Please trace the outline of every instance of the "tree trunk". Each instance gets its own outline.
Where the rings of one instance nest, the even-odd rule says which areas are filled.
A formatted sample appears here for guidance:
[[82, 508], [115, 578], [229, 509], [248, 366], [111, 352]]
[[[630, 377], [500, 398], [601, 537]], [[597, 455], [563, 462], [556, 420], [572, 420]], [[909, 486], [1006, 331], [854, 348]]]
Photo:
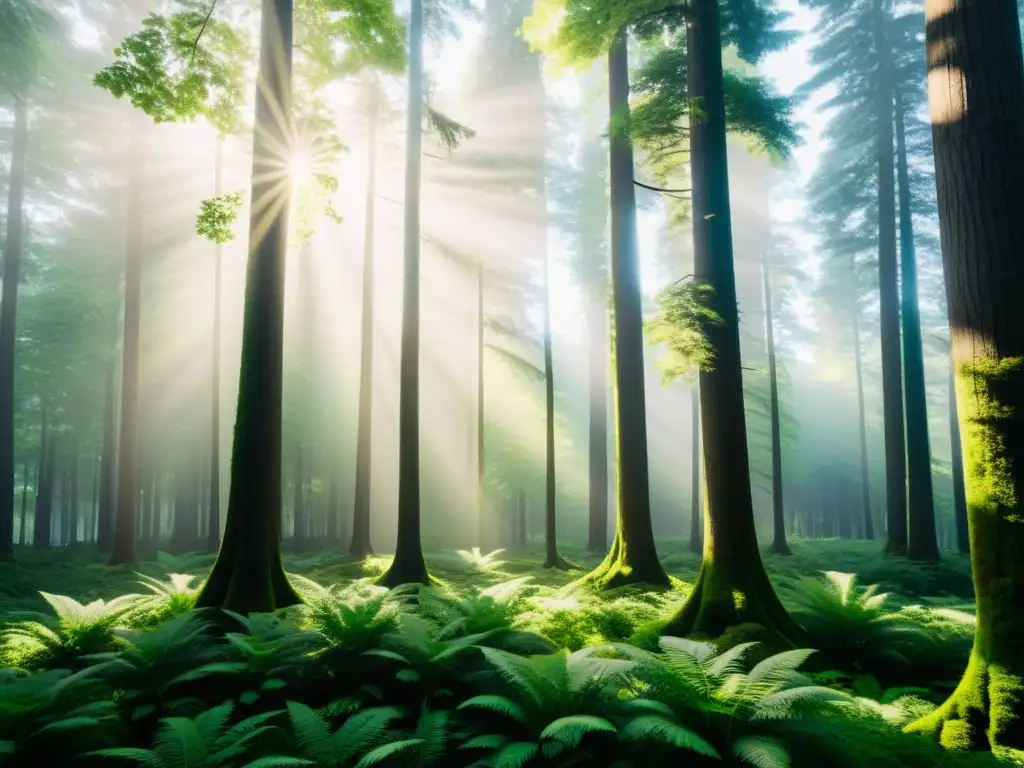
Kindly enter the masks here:
[[256, 99], [249, 251], [245, 291], [241, 365], [231, 465], [231, 480], [225, 530], [217, 560], [197, 600], [198, 607], [221, 607], [245, 614], [277, 610], [301, 601], [285, 575], [281, 554], [282, 452], [282, 386], [285, 264], [288, 240], [289, 184], [280, 182], [281, 148], [292, 146], [291, 95], [293, 0], [264, 0], [261, 5], [260, 59]]
[[423, 0], [412, 0], [409, 28], [408, 93], [405, 198], [403, 313], [401, 337], [400, 373], [398, 531], [394, 560], [379, 582], [390, 587], [408, 583], [428, 584], [430, 580], [422, 552], [420, 521], [419, 357], [420, 353], [420, 203], [422, 167], [423, 76]]
[[781, 430], [777, 374], [774, 337], [771, 280], [771, 276], [766, 255], [762, 255], [762, 266], [764, 290], [766, 337], [769, 373], [772, 465], [773, 531], [773, 541], [770, 550], [773, 554], [789, 555], [790, 552], [786, 538], [783, 493]]
[[858, 399], [858, 415], [860, 459], [860, 484], [864, 531], [864, 539], [874, 540], [874, 530], [870, 488], [868, 453], [867, 444], [862, 365], [859, 326], [859, 313], [855, 294], [851, 311], [857, 393]]
[[33, 543], [33, 547], [39, 549], [50, 548], [51, 544], [53, 470], [55, 462], [54, 440], [47, 421], [47, 412], [45, 404], [42, 410], [42, 434], [35, 505]]
[[691, 509], [689, 551], [699, 554], [703, 551], [703, 541], [701, 521], [703, 514], [701, 501], [703, 480], [703, 474], [701, 470], [700, 433], [700, 404], [699, 385], [695, 384], [691, 389]]
[[14, 97], [14, 124], [11, 163], [8, 185], [6, 236], [3, 253], [2, 282], [2, 297], [0, 301], [0, 559], [13, 558], [14, 528], [15, 449], [14, 409], [17, 306], [20, 269], [23, 246], [22, 242], [24, 213], [23, 208], [26, 174], [28, 121], [27, 106], [22, 99]]
[[139, 493], [138, 482], [139, 456], [139, 412], [138, 408], [140, 335], [142, 235], [141, 226], [141, 198], [144, 186], [142, 175], [144, 156], [143, 117], [133, 115], [130, 139], [130, 161], [126, 223], [124, 311], [120, 431], [115, 529], [110, 560], [111, 565], [137, 562], [136, 539], [136, 518]]
[[162, 533], [162, 520], [163, 512], [162, 491], [163, 487], [161, 482], [161, 478], [159, 465], [155, 465], [153, 472], [153, 485], [152, 502], [153, 506], [152, 529], [150, 533], [155, 551], [159, 551], [161, 545]]
[[949, 409], [951, 456], [951, 468], [953, 491], [955, 529], [957, 550], [962, 554], [970, 554], [970, 546], [967, 507], [965, 492], [964, 468], [956, 398], [955, 377], [951, 367], [949, 383]]
[[293, 472], [293, 513], [292, 546], [297, 551], [302, 551], [306, 546], [308, 536], [309, 522], [303, 491], [305, 478], [303, 445], [299, 442], [295, 445]]
[[895, 117], [900, 236], [900, 247], [904, 385], [908, 492], [908, 528], [907, 557], [915, 561], [934, 561], [940, 559], [936, 533], [927, 409], [927, 398], [918, 290], [917, 269], [911, 208], [911, 196], [905, 134], [905, 117], [901, 94], [895, 90]]
[[1024, 315], [1021, 311], [1024, 281], [1020, 258], [1024, 250], [1024, 146], [1020, 136], [1024, 118], [1024, 68], [1014, 0], [925, 0], [929, 98], [932, 121], [941, 238], [961, 434], [964, 440], [966, 497], [977, 616], [972, 655], [961, 682], [945, 704], [908, 729], [931, 734], [948, 748], [1024, 748], [1024, 614], [1020, 613], [1024, 600], [1024, 525]]
[[[607, 556], [585, 579], [602, 590], [637, 583], [666, 586], [670, 583], [657, 555], [652, 526], [649, 489], [641, 299], [632, 147], [626, 130], [620, 127], [612, 131], [610, 142], [611, 236], [611, 263], [615, 343], [616, 347], [614, 380], [617, 488], [618, 494], [616, 532]], [[610, 113], [613, 119], [629, 118], [629, 77], [626, 33], [621, 32], [608, 54]]]
[[[221, 516], [220, 511], [220, 455], [221, 448], [220, 431], [220, 388], [221, 366], [222, 278], [223, 245], [217, 242], [214, 254], [214, 290], [212, 336], [211, 432], [210, 467], [210, 492], [207, 548], [208, 552], [217, 552], [220, 545]], [[223, 194], [223, 142], [218, 140], [216, 146], [214, 189], [217, 196]]]
[[516, 494], [515, 505], [518, 531], [517, 544], [522, 548], [526, 548], [528, 541], [526, 507], [525, 493], [521, 490]]
[[349, 550], [351, 555], [362, 558], [373, 554], [371, 538], [371, 517], [373, 394], [375, 265], [375, 210], [376, 192], [379, 95], [379, 85], [375, 80], [371, 85], [370, 94], [367, 148], [368, 156], [364, 228], [364, 254], [362, 282], [361, 351], [357, 451], [352, 535]]
[[[103, 432], [99, 479], [96, 540], [100, 552], [109, 553], [113, 545], [113, 528], [116, 487], [116, 443], [115, 382], [117, 370], [117, 343], [119, 327], [120, 298], [113, 307], [108, 365], [105, 375], [105, 398]], [[114, 296], [118, 296], [120, 292], [119, 287]]]
[[[699, 372], [707, 497], [703, 563], [690, 597], [664, 630], [666, 634], [719, 637], [728, 627], [747, 622], [761, 625], [774, 645], [789, 645], [802, 635], [782, 606], [763, 567], [755, 529], [750, 485], [731, 222], [720, 25], [717, 0], [693, 0], [687, 33], [689, 97], [700, 100], [702, 114], [690, 115], [690, 146], [695, 280], [712, 288], [708, 305], [723, 321], [707, 329], [714, 356], [714, 370]], [[743, 602], [735, 599], [736, 592], [745, 596]]]
[[544, 291], [542, 304], [543, 320], [543, 353], [544, 357], [546, 421], [545, 428], [545, 545], [546, 557], [543, 567], [569, 571], [571, 565], [558, 553], [557, 538], [555, 431], [554, 378], [553, 361], [553, 343], [551, 325], [551, 290], [550, 255], [545, 243], [541, 242], [536, 245], [543, 250]]
[[589, 512], [588, 551], [605, 551], [608, 545], [608, 475], [607, 424], [608, 354], [609, 346], [608, 337], [607, 277], [603, 270], [597, 270], [589, 290], [587, 317], [589, 372], [588, 381], [589, 397], [588, 464], [589, 494]]
[[907, 476], [905, 446], [900, 326], [900, 308], [897, 269], [893, 116], [893, 98], [888, 45], [884, 29], [890, 17], [883, 8], [883, 0], [874, 0], [874, 39], [878, 61], [878, 82], [876, 104], [879, 132], [877, 138], [879, 231], [878, 256], [884, 431], [886, 466], [886, 507], [888, 519], [886, 553], [899, 555], [905, 554], [907, 545]]
[[79, 467], [80, 461], [77, 437], [73, 432], [70, 437], [70, 446], [69, 495], [69, 546], [79, 542], [78, 528], [79, 518]]
[[24, 546], [26, 539], [27, 496], [28, 492], [30, 466], [27, 460], [23, 463], [23, 485], [21, 501], [20, 520], [19, 525], [18, 544]]

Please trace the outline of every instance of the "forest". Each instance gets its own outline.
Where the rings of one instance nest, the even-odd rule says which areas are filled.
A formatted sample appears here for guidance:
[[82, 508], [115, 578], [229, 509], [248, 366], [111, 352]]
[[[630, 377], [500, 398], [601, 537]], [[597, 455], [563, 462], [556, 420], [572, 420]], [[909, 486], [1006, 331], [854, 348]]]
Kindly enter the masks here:
[[0, 767], [335, 768], [621, 768], [722, 765], [749, 768], [985, 768], [1024, 762], [1024, 0], [0, 0]]

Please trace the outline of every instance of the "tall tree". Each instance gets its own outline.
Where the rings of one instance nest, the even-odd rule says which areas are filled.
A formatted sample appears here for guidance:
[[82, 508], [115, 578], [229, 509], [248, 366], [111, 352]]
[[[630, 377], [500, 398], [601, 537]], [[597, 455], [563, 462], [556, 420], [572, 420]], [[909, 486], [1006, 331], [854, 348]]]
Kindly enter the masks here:
[[900, 241], [902, 346], [903, 356], [906, 439], [908, 474], [908, 524], [907, 557], [916, 561], [933, 561], [940, 558], [936, 534], [929, 440], [924, 355], [918, 292], [917, 261], [912, 217], [910, 180], [906, 133], [907, 111], [899, 88], [895, 92], [895, 121]]
[[691, 404], [691, 497], [689, 551], [699, 554], [703, 552], [702, 529], [701, 521], [703, 516], [702, 497], [703, 476], [700, 449], [700, 401], [699, 388], [695, 383], [690, 392]]
[[1020, 643], [1024, 597], [1022, 502], [1024, 495], [1024, 316], [1019, 309], [1024, 283], [1019, 254], [1024, 250], [1024, 198], [1015, 192], [1024, 184], [1024, 150], [1020, 127], [1024, 122], [1024, 73], [1016, 5], [1012, 0], [925, 0], [929, 100], [933, 134], [941, 238], [959, 418], [965, 456], [964, 467], [977, 619], [972, 655], [961, 682], [946, 703], [909, 729], [934, 735], [946, 747], [961, 748], [1024, 747], [1024, 646]]
[[291, 123], [293, 0], [263, 0], [260, 39], [260, 59], [255, 112], [249, 252], [245, 291], [241, 365], [231, 467], [231, 481], [224, 536], [216, 562], [198, 598], [197, 606], [221, 607], [244, 613], [274, 610], [300, 601], [285, 574], [280, 552], [282, 487], [281, 480], [282, 421], [283, 307], [284, 262], [287, 251], [290, 186], [286, 169], [289, 157], [281, 155], [292, 145]]
[[422, 166], [422, 128], [424, 116], [424, 72], [423, 68], [424, 0], [412, 0], [409, 23], [408, 70], [408, 96], [404, 225], [404, 266], [400, 363], [398, 531], [394, 561], [381, 579], [382, 584], [392, 587], [407, 583], [428, 584], [430, 580], [422, 552], [420, 521], [419, 358], [420, 346], [420, 205]]
[[775, 338], [773, 315], [772, 277], [767, 255], [762, 256], [762, 267], [764, 288], [765, 320], [770, 394], [769, 399], [771, 432], [773, 523], [773, 540], [770, 551], [775, 554], [791, 554], [786, 539], [784, 503], [783, 498], [782, 445], [777, 372], [775, 349]]
[[368, 98], [367, 175], [364, 222], [364, 248], [362, 281], [359, 404], [354, 506], [350, 554], [361, 557], [373, 554], [370, 531], [371, 514], [373, 379], [374, 323], [374, 290], [375, 214], [378, 140], [377, 133], [381, 103], [380, 84], [371, 76], [367, 89]]
[[948, 408], [950, 427], [951, 461], [951, 471], [953, 487], [954, 519], [957, 548], [961, 554], [970, 554], [970, 544], [966, 497], [965, 492], [964, 467], [956, 397], [955, 376], [951, 368], [949, 381]]
[[145, 161], [144, 116], [132, 114], [130, 130], [130, 163], [127, 190], [122, 367], [120, 430], [115, 525], [110, 565], [137, 562], [136, 545], [137, 541], [136, 520], [139, 498], [138, 472], [139, 468], [139, 376], [141, 291], [142, 277], [142, 196], [144, 192], [143, 169]]

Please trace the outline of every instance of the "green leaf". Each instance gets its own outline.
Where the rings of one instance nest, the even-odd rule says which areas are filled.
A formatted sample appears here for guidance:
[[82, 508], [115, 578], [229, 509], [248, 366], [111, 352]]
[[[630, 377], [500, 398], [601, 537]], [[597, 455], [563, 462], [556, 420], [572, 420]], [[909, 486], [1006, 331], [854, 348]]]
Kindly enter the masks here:
[[260, 697], [260, 693], [252, 690], [248, 690], [241, 693], [238, 698], [240, 702], [246, 705], [253, 705]]

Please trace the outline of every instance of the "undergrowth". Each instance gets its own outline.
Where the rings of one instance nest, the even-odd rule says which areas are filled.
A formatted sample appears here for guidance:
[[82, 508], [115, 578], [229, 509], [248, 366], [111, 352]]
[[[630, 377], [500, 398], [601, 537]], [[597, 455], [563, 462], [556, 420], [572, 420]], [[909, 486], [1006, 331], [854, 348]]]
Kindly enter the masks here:
[[439, 561], [439, 586], [386, 591], [371, 582], [387, 560], [350, 561], [328, 552], [290, 558], [291, 577], [305, 604], [271, 615], [241, 616], [223, 611], [193, 610], [195, 595], [211, 557], [161, 558], [135, 569], [101, 569], [85, 554], [74, 553], [66, 569], [50, 554], [5, 566], [50, 588], [52, 570], [77, 587], [74, 600], [51, 592], [29, 596], [7, 584], [0, 634], [0, 764], [15, 766], [201, 766], [261, 768], [280, 765], [486, 767], [692, 765], [758, 766], [948, 766], [997, 764], [991, 756], [944, 753], [926, 739], [900, 733], [900, 727], [936, 706], [947, 680], [956, 680], [971, 642], [972, 615], [948, 592], [936, 602], [915, 594], [892, 598], [844, 573], [811, 576], [786, 558], [786, 574], [775, 574], [795, 615], [820, 649], [812, 672], [801, 672], [813, 651], [759, 652], [749, 643], [729, 648], [659, 635], [661, 628], [690, 590], [685, 580], [662, 592], [627, 589], [601, 596], [579, 589], [565, 575], [525, 568], [523, 558], [469, 550]]

